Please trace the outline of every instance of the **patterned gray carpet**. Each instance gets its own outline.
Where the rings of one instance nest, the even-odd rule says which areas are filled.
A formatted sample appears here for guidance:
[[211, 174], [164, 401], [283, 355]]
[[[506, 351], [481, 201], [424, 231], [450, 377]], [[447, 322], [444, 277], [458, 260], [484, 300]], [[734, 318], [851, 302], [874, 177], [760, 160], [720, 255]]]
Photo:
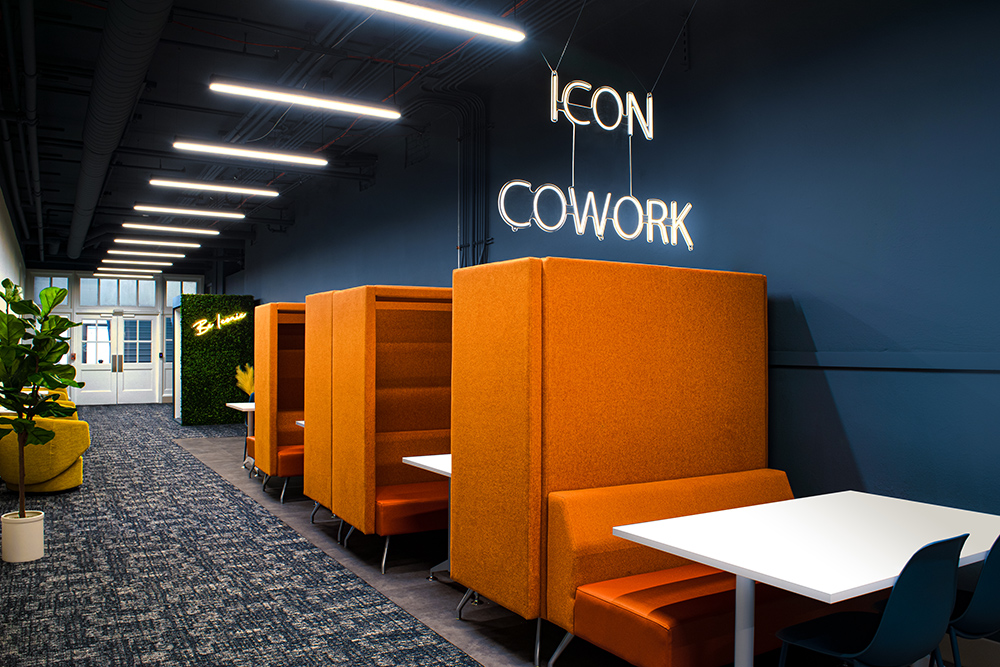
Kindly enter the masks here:
[[[27, 564], [0, 563], [0, 665], [39, 666], [241, 665], [294, 667], [299, 665], [416, 666], [479, 664], [327, 556], [170, 440], [176, 438], [242, 436], [243, 425], [184, 427], [173, 421], [169, 405], [81, 407], [79, 416], [91, 424], [92, 446], [85, 456], [84, 485], [75, 491], [29, 497], [29, 508], [46, 511], [46, 558]], [[0, 510], [16, 509], [16, 494], [0, 491]]]

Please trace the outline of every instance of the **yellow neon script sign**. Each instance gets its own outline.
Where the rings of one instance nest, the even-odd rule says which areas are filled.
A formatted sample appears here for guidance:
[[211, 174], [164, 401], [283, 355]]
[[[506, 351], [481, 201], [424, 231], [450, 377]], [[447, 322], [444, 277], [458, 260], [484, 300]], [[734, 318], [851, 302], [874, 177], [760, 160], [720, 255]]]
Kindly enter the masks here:
[[224, 326], [243, 320], [247, 316], [248, 312], [239, 312], [224, 317], [217, 313], [214, 320], [202, 319], [197, 321], [192, 324], [192, 328], [196, 329], [195, 336], [201, 336], [215, 329], [220, 329]]

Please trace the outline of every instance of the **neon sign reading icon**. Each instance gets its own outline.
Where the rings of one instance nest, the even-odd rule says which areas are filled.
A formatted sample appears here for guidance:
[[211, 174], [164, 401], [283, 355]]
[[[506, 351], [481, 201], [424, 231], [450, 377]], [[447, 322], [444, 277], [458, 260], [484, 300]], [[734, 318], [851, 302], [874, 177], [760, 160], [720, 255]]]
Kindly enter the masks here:
[[[689, 202], [678, 210], [678, 203], [672, 200], [668, 206], [662, 199], [650, 198], [643, 203], [632, 194], [631, 155], [631, 138], [637, 124], [647, 140], [653, 140], [653, 97], [647, 92], [645, 110], [641, 108], [636, 95], [629, 90], [624, 98], [610, 86], [600, 86], [595, 91], [590, 83], [580, 80], [571, 81], [560, 89], [558, 73], [553, 69], [550, 79], [549, 119], [556, 124], [561, 112], [573, 125], [574, 159], [573, 183], [568, 189], [568, 195], [557, 185], [546, 183], [534, 188], [530, 182], [522, 179], [513, 179], [504, 184], [498, 195], [498, 206], [501, 217], [515, 232], [535, 225], [545, 232], [555, 232], [563, 227], [568, 218], [573, 218], [576, 235], [585, 235], [589, 219], [593, 221], [595, 235], [603, 242], [608, 221], [621, 239], [628, 240], [639, 238], [645, 227], [647, 243], [654, 243], [658, 233], [663, 244], [677, 245], [679, 237], [683, 238], [689, 250], [693, 252], [694, 244], [684, 220], [693, 208]], [[589, 109], [596, 124], [605, 131], [615, 131], [626, 119], [629, 138], [629, 194], [619, 197], [612, 208], [612, 195], [608, 191], [599, 210], [597, 195], [592, 191], [586, 192], [581, 209], [575, 186], [575, 147], [577, 126], [589, 126], [591, 121], [574, 114], [574, 109]], [[522, 187], [531, 195], [531, 215], [525, 220], [515, 220], [509, 212], [507, 199], [511, 192]], [[598, 103], [605, 97], [612, 100], [615, 116], [609, 121], [598, 113]], [[634, 211], [637, 218], [635, 229], [625, 229], [621, 213]], [[557, 203], [554, 211], [549, 205], [546, 221], [541, 212], [540, 201], [544, 196], [551, 204], [554, 196]], [[570, 99], [574, 95], [579, 100], [583, 96], [575, 91], [592, 92], [589, 106]]]
[[220, 329], [224, 326], [243, 320], [247, 316], [248, 312], [238, 312], [224, 317], [217, 313], [214, 320], [205, 319], [201, 319], [193, 323], [192, 326], [196, 331], [195, 336], [201, 336], [215, 329]]

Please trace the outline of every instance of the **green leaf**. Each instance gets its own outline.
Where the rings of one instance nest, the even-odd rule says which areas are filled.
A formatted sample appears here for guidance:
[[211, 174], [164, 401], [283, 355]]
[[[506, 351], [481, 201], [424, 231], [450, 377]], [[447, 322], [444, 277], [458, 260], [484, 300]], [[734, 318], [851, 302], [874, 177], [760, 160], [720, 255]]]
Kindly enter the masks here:
[[19, 343], [24, 336], [26, 328], [24, 320], [11, 314], [5, 312], [0, 314], [0, 342], [4, 345], [15, 345]]
[[14, 312], [20, 315], [32, 315], [36, 317], [40, 316], [41, 313], [37, 306], [30, 300], [20, 300], [20, 301], [9, 302], [10, 309]]
[[41, 290], [39, 294], [39, 298], [41, 309], [41, 315], [46, 316], [65, 299], [68, 293], [67, 289], [56, 287], [48, 287]]
[[38, 426], [34, 426], [28, 433], [27, 444], [44, 444], [52, 440], [55, 435], [54, 431]]

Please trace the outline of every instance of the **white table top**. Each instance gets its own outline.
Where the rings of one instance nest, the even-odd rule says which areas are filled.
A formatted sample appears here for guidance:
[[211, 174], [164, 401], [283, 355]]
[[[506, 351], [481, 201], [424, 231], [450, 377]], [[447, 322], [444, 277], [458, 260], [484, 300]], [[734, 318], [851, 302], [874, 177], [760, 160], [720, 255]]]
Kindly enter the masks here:
[[833, 603], [891, 586], [912, 554], [929, 542], [969, 533], [959, 564], [964, 565], [983, 560], [1000, 532], [1000, 516], [851, 491], [817, 496], [612, 528], [614, 535], [828, 603]]
[[231, 402], [225, 404], [226, 406], [239, 411], [244, 412], [255, 412], [255, 402]]
[[297, 420], [295, 423], [297, 426], [305, 428], [305, 420]]
[[440, 454], [438, 455], [431, 455], [407, 457], [403, 457], [403, 462], [409, 465], [424, 469], [451, 478], [451, 454]]

